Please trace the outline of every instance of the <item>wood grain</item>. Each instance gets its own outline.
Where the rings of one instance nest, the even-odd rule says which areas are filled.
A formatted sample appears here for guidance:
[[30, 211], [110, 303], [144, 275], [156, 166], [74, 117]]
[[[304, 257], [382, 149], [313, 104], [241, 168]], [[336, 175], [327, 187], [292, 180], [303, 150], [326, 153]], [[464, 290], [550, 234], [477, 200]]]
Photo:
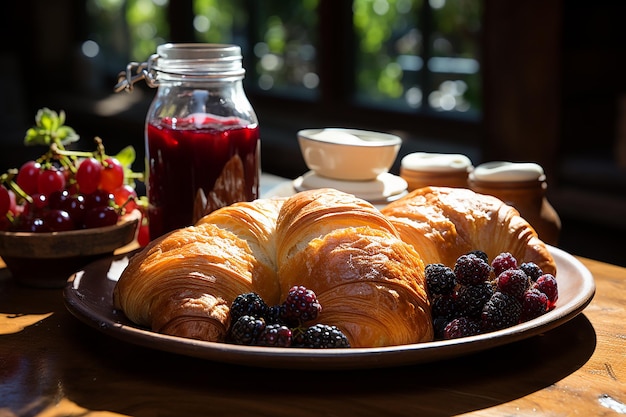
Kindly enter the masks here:
[[16, 285], [6, 269], [0, 269], [0, 329], [12, 329], [0, 334], [0, 416], [30, 415], [39, 416], [106, 416], [257, 415], [285, 416], [356, 415], [365, 416], [468, 415], [485, 416], [572, 415], [599, 416], [624, 414], [626, 405], [626, 330], [623, 324], [626, 319], [622, 298], [626, 291], [626, 269], [587, 259], [580, 259], [595, 277], [597, 294], [584, 312], [569, 322], [542, 335], [465, 357], [428, 364], [377, 370], [333, 371], [294, 371], [244, 367], [210, 362], [135, 346], [105, 335], [81, 323], [66, 310], [60, 290], [33, 289]]

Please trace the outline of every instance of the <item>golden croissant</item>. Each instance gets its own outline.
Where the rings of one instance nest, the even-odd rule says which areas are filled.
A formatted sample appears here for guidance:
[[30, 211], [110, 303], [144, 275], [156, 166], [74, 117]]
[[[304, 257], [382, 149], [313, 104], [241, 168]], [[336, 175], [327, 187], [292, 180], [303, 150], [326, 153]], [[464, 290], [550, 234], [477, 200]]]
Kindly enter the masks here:
[[549, 253], [532, 229], [513, 208], [494, 198], [459, 189], [427, 188], [412, 193], [378, 211], [371, 204], [352, 195], [330, 189], [305, 191], [288, 198], [261, 199], [248, 203], [237, 203], [206, 215], [193, 226], [172, 232], [152, 242], [129, 261], [114, 290], [114, 306], [136, 323], [166, 334], [212, 341], [224, 341], [230, 323], [229, 306], [237, 295], [247, 292], [257, 292], [270, 305], [280, 303], [293, 285], [303, 285], [316, 293], [323, 309], [317, 321], [339, 327], [354, 347], [375, 347], [432, 341], [433, 332], [429, 301], [425, 290], [424, 264], [439, 262], [451, 265], [460, 254], [476, 249], [484, 250], [491, 256], [507, 250], [521, 260], [534, 262], [549, 272], [554, 271], [554, 263]]
[[509, 252], [517, 259], [524, 262], [534, 262], [546, 273], [556, 274], [556, 265], [546, 246], [529, 223], [521, 217], [518, 211], [495, 197], [476, 193], [468, 189], [440, 187], [425, 187], [413, 191], [404, 197], [385, 206], [381, 211], [397, 229], [402, 239], [411, 244], [420, 254], [425, 264], [438, 263], [453, 265], [459, 256], [473, 250], [483, 250], [491, 260], [502, 252]]

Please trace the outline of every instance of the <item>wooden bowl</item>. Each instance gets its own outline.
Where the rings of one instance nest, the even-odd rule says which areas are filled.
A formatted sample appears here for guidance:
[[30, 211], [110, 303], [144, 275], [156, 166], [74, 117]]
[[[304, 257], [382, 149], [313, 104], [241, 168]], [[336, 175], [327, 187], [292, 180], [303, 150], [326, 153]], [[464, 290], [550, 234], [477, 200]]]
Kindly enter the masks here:
[[112, 255], [116, 250], [129, 244], [135, 239], [141, 218], [141, 213], [137, 209], [121, 218], [117, 225], [90, 229], [45, 233], [15, 232], [0, 232], [0, 256], [15, 279], [22, 284], [35, 287], [52, 288], [62, 288], [73, 273], [100, 258]]

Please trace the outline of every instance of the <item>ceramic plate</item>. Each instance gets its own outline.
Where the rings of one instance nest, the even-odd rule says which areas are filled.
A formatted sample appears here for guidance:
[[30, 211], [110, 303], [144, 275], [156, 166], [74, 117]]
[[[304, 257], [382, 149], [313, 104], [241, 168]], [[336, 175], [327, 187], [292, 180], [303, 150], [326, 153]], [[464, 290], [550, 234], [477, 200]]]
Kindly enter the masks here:
[[578, 315], [591, 301], [595, 292], [595, 285], [592, 275], [576, 258], [558, 248], [548, 247], [557, 264], [557, 279], [559, 290], [559, 299], [555, 309], [536, 319], [499, 331], [454, 340], [375, 348], [315, 349], [256, 347], [207, 342], [159, 334], [133, 324], [123, 314], [112, 307], [112, 295], [116, 282], [127, 263], [128, 256], [120, 255], [95, 262], [72, 276], [64, 289], [65, 304], [70, 312], [85, 323], [109, 335], [134, 344], [165, 351], [209, 360], [242, 365], [277, 368], [342, 369], [360, 369], [395, 366], [430, 362], [468, 354], [524, 339], [553, 329]]

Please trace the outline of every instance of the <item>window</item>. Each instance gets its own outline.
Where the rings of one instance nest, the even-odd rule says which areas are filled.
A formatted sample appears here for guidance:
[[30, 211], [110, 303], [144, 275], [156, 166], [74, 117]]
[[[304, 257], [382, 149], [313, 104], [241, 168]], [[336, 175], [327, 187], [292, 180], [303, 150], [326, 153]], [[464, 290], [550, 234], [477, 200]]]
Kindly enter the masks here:
[[168, 41], [235, 43], [242, 47], [247, 73], [245, 82], [248, 93], [275, 100], [288, 99], [311, 104], [326, 104], [328, 110], [365, 108], [418, 117], [480, 120], [482, 104], [479, 51], [482, 13], [482, 0], [354, 0], [350, 2], [327, 0], [168, 0], [87, 0], [92, 30], [85, 45], [91, 45], [94, 58], [106, 63], [108, 72], [117, 73], [130, 61], [144, 61], [155, 51], [158, 44]]

